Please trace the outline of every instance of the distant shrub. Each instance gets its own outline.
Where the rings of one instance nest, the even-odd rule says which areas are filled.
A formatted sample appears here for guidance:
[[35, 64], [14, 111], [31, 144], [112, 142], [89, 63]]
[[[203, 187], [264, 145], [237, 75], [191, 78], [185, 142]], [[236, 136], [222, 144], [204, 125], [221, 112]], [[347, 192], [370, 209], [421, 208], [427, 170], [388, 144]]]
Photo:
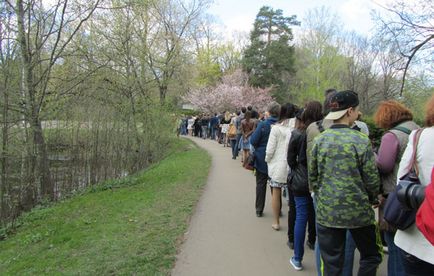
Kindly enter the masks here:
[[369, 131], [369, 137], [374, 148], [374, 149], [378, 149], [378, 146], [379, 148], [381, 142], [381, 138], [383, 135], [385, 131], [386, 130], [377, 127], [374, 122], [373, 118], [369, 116], [365, 117], [363, 117], [363, 121], [368, 125]]

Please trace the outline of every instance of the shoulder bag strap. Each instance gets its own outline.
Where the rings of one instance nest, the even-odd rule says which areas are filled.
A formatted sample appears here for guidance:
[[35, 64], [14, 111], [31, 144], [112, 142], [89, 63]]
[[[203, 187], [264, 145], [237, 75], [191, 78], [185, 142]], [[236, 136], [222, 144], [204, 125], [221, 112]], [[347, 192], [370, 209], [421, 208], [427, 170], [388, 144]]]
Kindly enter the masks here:
[[407, 134], [408, 135], [410, 135], [411, 132], [412, 131], [407, 128], [401, 126], [397, 126], [391, 129], [393, 129], [398, 130]]
[[420, 136], [423, 130], [423, 128], [419, 128], [421, 129], [416, 130], [415, 134], [413, 138], [413, 151], [410, 165], [409, 170], [414, 169], [415, 172], [418, 177], [419, 173], [419, 172], [417, 164], [417, 158], [416, 154], [417, 152], [417, 148]]
[[323, 124], [323, 120], [320, 120], [316, 122], [316, 124], [318, 128], [318, 129], [320, 132], [321, 134], [324, 130]]

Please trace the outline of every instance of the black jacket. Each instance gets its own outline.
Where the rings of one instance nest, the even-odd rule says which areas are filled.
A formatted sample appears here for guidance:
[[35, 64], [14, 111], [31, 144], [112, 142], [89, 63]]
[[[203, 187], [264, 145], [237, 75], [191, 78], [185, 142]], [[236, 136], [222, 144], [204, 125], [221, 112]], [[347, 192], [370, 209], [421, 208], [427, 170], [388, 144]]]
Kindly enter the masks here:
[[306, 148], [307, 144], [306, 137], [306, 132], [295, 128], [292, 132], [288, 147], [287, 160], [288, 164], [291, 169], [291, 171], [288, 177], [288, 181], [289, 187], [292, 191], [295, 196], [309, 196], [308, 174], [307, 163]]

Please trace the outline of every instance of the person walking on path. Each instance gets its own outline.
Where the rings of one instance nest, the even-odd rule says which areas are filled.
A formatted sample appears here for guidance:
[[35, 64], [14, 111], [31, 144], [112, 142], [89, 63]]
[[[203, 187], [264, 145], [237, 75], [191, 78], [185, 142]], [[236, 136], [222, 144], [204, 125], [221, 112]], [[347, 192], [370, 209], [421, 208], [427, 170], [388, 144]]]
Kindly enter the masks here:
[[215, 113], [214, 116], [211, 117], [210, 122], [210, 137], [212, 140], [216, 140], [216, 134], [219, 122], [219, 120], [217, 116], [217, 113]]
[[395, 236], [396, 230], [387, 223], [383, 217], [383, 209], [389, 193], [394, 191], [397, 181], [397, 176], [399, 163], [407, 145], [409, 136], [412, 130], [420, 128], [416, 123], [412, 121], [413, 116], [410, 110], [397, 101], [390, 100], [381, 102], [374, 116], [374, 120], [377, 126], [387, 131], [382, 136], [376, 159], [376, 163], [380, 173], [381, 185], [381, 192], [382, 192], [379, 209], [379, 226], [383, 233], [388, 249], [388, 275], [401, 276], [405, 275], [401, 254], [393, 241]]
[[193, 126], [194, 136], [197, 137], [201, 137], [202, 128], [201, 127], [201, 123], [202, 115], [199, 115], [195, 120]]
[[[287, 162], [291, 170], [288, 183], [290, 189], [294, 197], [296, 214], [294, 236], [294, 263], [302, 263], [304, 252], [304, 244], [306, 232], [306, 228], [309, 220], [308, 242], [307, 243], [312, 250], [316, 241], [315, 220], [315, 215], [314, 211], [313, 200], [309, 192], [306, 150], [306, 127], [311, 123], [322, 119], [322, 106], [320, 102], [313, 101], [306, 104], [305, 110], [300, 110], [296, 117], [296, 128], [292, 131], [291, 138], [289, 142], [287, 157]], [[296, 269], [301, 269], [301, 266], [296, 266]]]
[[189, 136], [193, 136], [193, 131], [194, 127], [195, 117], [190, 117], [192, 116], [188, 117], [187, 122], [187, 126], [188, 134]]
[[[430, 183], [431, 173], [434, 166], [434, 94], [426, 105], [426, 109], [425, 128], [421, 131], [418, 143], [414, 145], [414, 137], [417, 131], [414, 131], [410, 134], [409, 141], [401, 159], [397, 175], [399, 179], [409, 172], [412, 160], [412, 154], [415, 149], [416, 153], [416, 162], [419, 174], [418, 175], [421, 185], [426, 186]], [[394, 240], [396, 246], [400, 248], [406, 274], [412, 276], [423, 276], [434, 275], [434, 245], [430, 243], [418, 228], [415, 224], [404, 230], [397, 230]]]
[[207, 139], [208, 137], [208, 129], [210, 118], [208, 114], [204, 114], [202, 117], [201, 122], [202, 133], [202, 137], [203, 139]]
[[[315, 139], [308, 168], [309, 182], [315, 194], [317, 205], [316, 210], [318, 242], [324, 265], [324, 274], [332, 276], [342, 274], [344, 259], [344, 249], [347, 229], [349, 229], [359, 251], [361, 255], [360, 264], [358, 275], [375, 275], [378, 267], [382, 260], [382, 245], [377, 243], [377, 232], [373, 207], [377, 202], [377, 197], [379, 193], [379, 177], [371, 144], [367, 136], [350, 128], [359, 116], [359, 102], [357, 94], [352, 91], [341, 91], [331, 98], [331, 111], [326, 117], [334, 122], [330, 129], [326, 130]], [[292, 258], [290, 263], [296, 268], [302, 265]]]
[[278, 120], [278, 117], [280, 113], [280, 105], [276, 103], [273, 103], [269, 105], [268, 111], [270, 115], [265, 121], [260, 121], [257, 126], [250, 139], [250, 142], [254, 149], [254, 167], [256, 171], [256, 198], [255, 202], [256, 216], [258, 217], [262, 217], [265, 204], [266, 192], [268, 176], [268, 167], [265, 161], [266, 147], [268, 142], [269, 136], [271, 129], [271, 125], [275, 124]]
[[228, 130], [231, 122], [231, 115], [229, 111], [224, 112], [224, 116], [221, 121], [220, 123], [221, 127], [222, 139], [224, 146], [225, 147], [229, 146], [229, 141], [227, 135]]
[[280, 230], [280, 220], [279, 220], [282, 204], [281, 190], [286, 185], [289, 169], [286, 159], [288, 144], [293, 129], [289, 125], [290, 121], [289, 121], [291, 114], [289, 113], [294, 111], [291, 104], [286, 104], [281, 107], [279, 121], [274, 124], [271, 129], [266, 149], [265, 161], [266, 161], [268, 168], [268, 174], [270, 178], [270, 186], [272, 193], [272, 205], [274, 220], [272, 227], [275, 231]]
[[[312, 150], [314, 138], [321, 134], [324, 130], [329, 129], [333, 124], [333, 120], [327, 119], [323, 119], [312, 123], [308, 126], [306, 130], [307, 150], [307, 158], [308, 164], [310, 159], [310, 154]], [[353, 272], [354, 261], [354, 257], [356, 246], [350, 232], [347, 230], [345, 245], [345, 258], [343, 271], [342, 276], [352, 276]], [[336, 89], [332, 88], [325, 91], [325, 99], [323, 107], [323, 114], [327, 115], [330, 111], [331, 100], [337, 93]], [[366, 123], [359, 121], [361, 116], [361, 112], [359, 112], [358, 119], [352, 124], [351, 128], [355, 130], [359, 131], [363, 133], [369, 137], [369, 130]], [[317, 241], [315, 244], [315, 249], [317, 269], [317, 275], [321, 276], [324, 274], [321, 270], [322, 264], [321, 265], [320, 251]], [[290, 241], [291, 236], [288, 233], [288, 240]], [[315, 205], [315, 196], [313, 196], [314, 200], [314, 207]]]
[[236, 139], [236, 121], [237, 117], [236, 114], [232, 114], [231, 122], [227, 133], [228, 139], [231, 146], [232, 158], [232, 159], [236, 159], [237, 155], [237, 150]]
[[244, 118], [245, 118], [246, 108], [242, 106], [241, 111], [240, 110], [237, 114], [236, 124], [237, 132], [236, 140], [237, 156], [239, 155], [240, 150], [242, 150], [241, 142], [240, 142], [242, 139], [242, 134], [241, 123]]
[[250, 153], [250, 137], [254, 131], [257, 123], [256, 120], [251, 118], [251, 113], [250, 111], [246, 111], [245, 116], [245, 120], [244, 118], [241, 122], [241, 131], [242, 139], [241, 146], [243, 151], [242, 154], [242, 160], [243, 166], [245, 166], [247, 161], [247, 158]]

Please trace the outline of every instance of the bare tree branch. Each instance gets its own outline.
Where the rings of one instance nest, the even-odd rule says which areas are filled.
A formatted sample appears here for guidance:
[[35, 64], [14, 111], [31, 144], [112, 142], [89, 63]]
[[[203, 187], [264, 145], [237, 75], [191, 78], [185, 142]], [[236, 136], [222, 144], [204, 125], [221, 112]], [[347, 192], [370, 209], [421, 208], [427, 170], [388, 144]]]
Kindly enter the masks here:
[[408, 59], [404, 68], [401, 87], [400, 91], [400, 95], [401, 97], [404, 89], [406, 75], [409, 67], [410, 63], [417, 52], [420, 49], [431, 40], [434, 39], [434, 35], [429, 36], [426, 40], [412, 48], [410, 56], [408, 56]]
[[402, 96], [405, 86], [405, 82], [410, 68], [410, 64], [420, 52], [429, 51], [434, 48], [434, 44], [430, 43], [434, 36], [434, 27], [430, 21], [430, 17], [434, 14], [434, 6], [422, 0], [410, 4], [402, 0], [398, 0], [388, 6], [378, 5], [391, 14], [391, 17], [383, 17], [377, 16], [377, 20], [380, 22], [381, 32], [381, 36], [387, 40], [393, 41], [393, 47], [399, 50], [401, 57], [405, 62], [402, 67], [400, 62], [395, 69], [403, 71], [401, 81], [400, 95]]

